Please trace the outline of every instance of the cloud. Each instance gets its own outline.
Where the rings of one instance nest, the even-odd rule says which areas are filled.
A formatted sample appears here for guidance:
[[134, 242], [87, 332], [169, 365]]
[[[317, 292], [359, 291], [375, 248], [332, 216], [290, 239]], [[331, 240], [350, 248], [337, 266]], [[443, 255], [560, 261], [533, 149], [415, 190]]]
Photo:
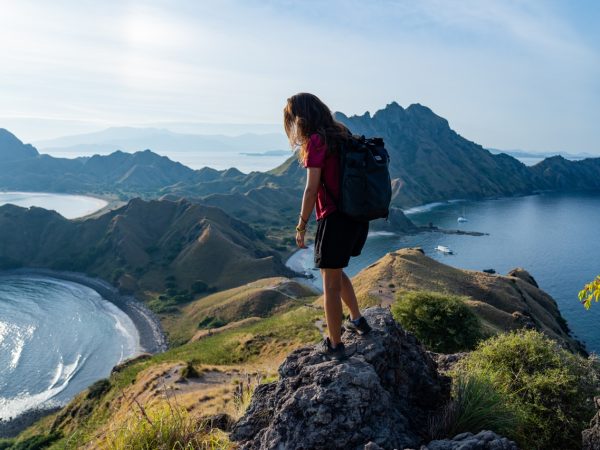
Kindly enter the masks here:
[[0, 59], [0, 117], [43, 116], [122, 125], [152, 121], [279, 122], [283, 100], [292, 93], [307, 90], [322, 96], [333, 108], [352, 114], [380, 108], [394, 99], [404, 105], [420, 101], [446, 117], [460, 133], [483, 144], [497, 147], [553, 149], [577, 142], [572, 150], [592, 150], [600, 135], [592, 124], [595, 105], [600, 100], [598, 48], [582, 35], [572, 15], [564, 14], [565, 5], [549, 1], [467, 0], [449, 2], [440, 0], [363, 2], [358, 0], [304, 1], [174, 1], [80, 2], [61, 0], [54, 2], [0, 0]]

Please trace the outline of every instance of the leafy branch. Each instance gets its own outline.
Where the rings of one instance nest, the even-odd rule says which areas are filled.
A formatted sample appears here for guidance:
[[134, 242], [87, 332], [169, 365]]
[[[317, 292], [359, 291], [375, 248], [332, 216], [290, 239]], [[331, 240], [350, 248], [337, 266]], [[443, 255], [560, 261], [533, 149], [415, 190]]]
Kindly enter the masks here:
[[585, 285], [583, 289], [579, 292], [578, 297], [580, 301], [585, 307], [587, 309], [591, 308], [591, 303], [593, 299], [597, 302], [600, 300], [600, 274], [593, 281]]

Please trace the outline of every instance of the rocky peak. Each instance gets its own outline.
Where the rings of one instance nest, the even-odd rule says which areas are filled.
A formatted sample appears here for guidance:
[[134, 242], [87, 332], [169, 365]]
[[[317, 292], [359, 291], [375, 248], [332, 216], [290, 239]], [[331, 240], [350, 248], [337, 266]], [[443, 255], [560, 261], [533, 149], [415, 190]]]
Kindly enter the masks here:
[[36, 157], [39, 153], [31, 144], [25, 144], [14, 135], [6, 129], [0, 128], [0, 162], [13, 161], [21, 160]]
[[416, 447], [425, 440], [428, 418], [449, 399], [449, 379], [437, 372], [435, 363], [412, 334], [405, 332], [393, 319], [388, 308], [373, 307], [363, 313], [374, 329], [366, 336], [344, 334], [344, 340], [349, 358], [342, 362], [327, 359], [312, 346], [303, 347], [291, 353], [279, 368], [280, 381], [258, 386], [247, 413], [234, 426], [231, 438], [240, 443], [242, 449], [308, 448], [313, 449], [363, 449], [367, 443], [372, 442], [386, 449]]

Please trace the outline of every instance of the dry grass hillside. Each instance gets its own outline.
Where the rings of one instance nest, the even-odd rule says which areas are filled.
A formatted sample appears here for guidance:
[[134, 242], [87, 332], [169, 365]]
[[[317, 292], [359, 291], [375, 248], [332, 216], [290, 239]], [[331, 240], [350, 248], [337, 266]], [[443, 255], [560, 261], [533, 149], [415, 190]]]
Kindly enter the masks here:
[[196, 340], [207, 335], [249, 323], [247, 319], [254, 318], [267, 317], [298, 305], [302, 298], [317, 295], [317, 291], [284, 277], [274, 277], [259, 280], [237, 287], [212, 294], [182, 306], [178, 313], [165, 315], [161, 321], [172, 342], [185, 342], [193, 338]]
[[173, 289], [171, 296], [190, 290], [194, 282], [201, 281], [215, 289], [226, 289], [265, 277], [291, 274], [268, 242], [251, 227], [216, 208], [192, 203], [185, 200], [173, 201], [148, 201], [134, 199], [124, 206], [97, 217], [84, 220], [68, 220], [56, 213], [38, 208], [22, 208], [11, 205], [0, 206], [0, 234], [5, 238], [0, 241], [0, 268], [27, 267], [40, 267], [81, 272], [99, 276], [121, 288], [133, 291], [164, 292], [168, 287]]
[[572, 349], [580, 349], [580, 345], [570, 337], [566, 323], [560, 314], [555, 300], [532, 282], [525, 281], [530, 277], [525, 270], [518, 271], [519, 276], [501, 275], [469, 270], [458, 269], [441, 263], [425, 255], [420, 248], [408, 248], [389, 253], [375, 263], [364, 269], [353, 278], [355, 289], [362, 306], [377, 304], [390, 305], [401, 291], [428, 290], [471, 297], [467, 304], [479, 318], [485, 330], [491, 334], [526, 327], [535, 328], [544, 332], [551, 337], [564, 342]]

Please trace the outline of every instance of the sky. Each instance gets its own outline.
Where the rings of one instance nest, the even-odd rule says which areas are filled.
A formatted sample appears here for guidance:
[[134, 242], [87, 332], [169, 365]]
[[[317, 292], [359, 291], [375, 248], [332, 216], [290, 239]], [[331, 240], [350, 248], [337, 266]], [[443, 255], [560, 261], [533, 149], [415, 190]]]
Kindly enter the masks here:
[[26, 142], [98, 130], [111, 126], [162, 126], [175, 129], [182, 124], [270, 124], [278, 130], [287, 97], [301, 91], [317, 94], [332, 109], [350, 115], [378, 111], [394, 100], [404, 107], [421, 102], [446, 119], [459, 134], [486, 147], [547, 152], [554, 151], [600, 153], [600, 2], [593, 0], [419, 0], [332, 0], [276, 1], [262, 0], [168, 1], [0, 0], [0, 128], [7, 128]]

